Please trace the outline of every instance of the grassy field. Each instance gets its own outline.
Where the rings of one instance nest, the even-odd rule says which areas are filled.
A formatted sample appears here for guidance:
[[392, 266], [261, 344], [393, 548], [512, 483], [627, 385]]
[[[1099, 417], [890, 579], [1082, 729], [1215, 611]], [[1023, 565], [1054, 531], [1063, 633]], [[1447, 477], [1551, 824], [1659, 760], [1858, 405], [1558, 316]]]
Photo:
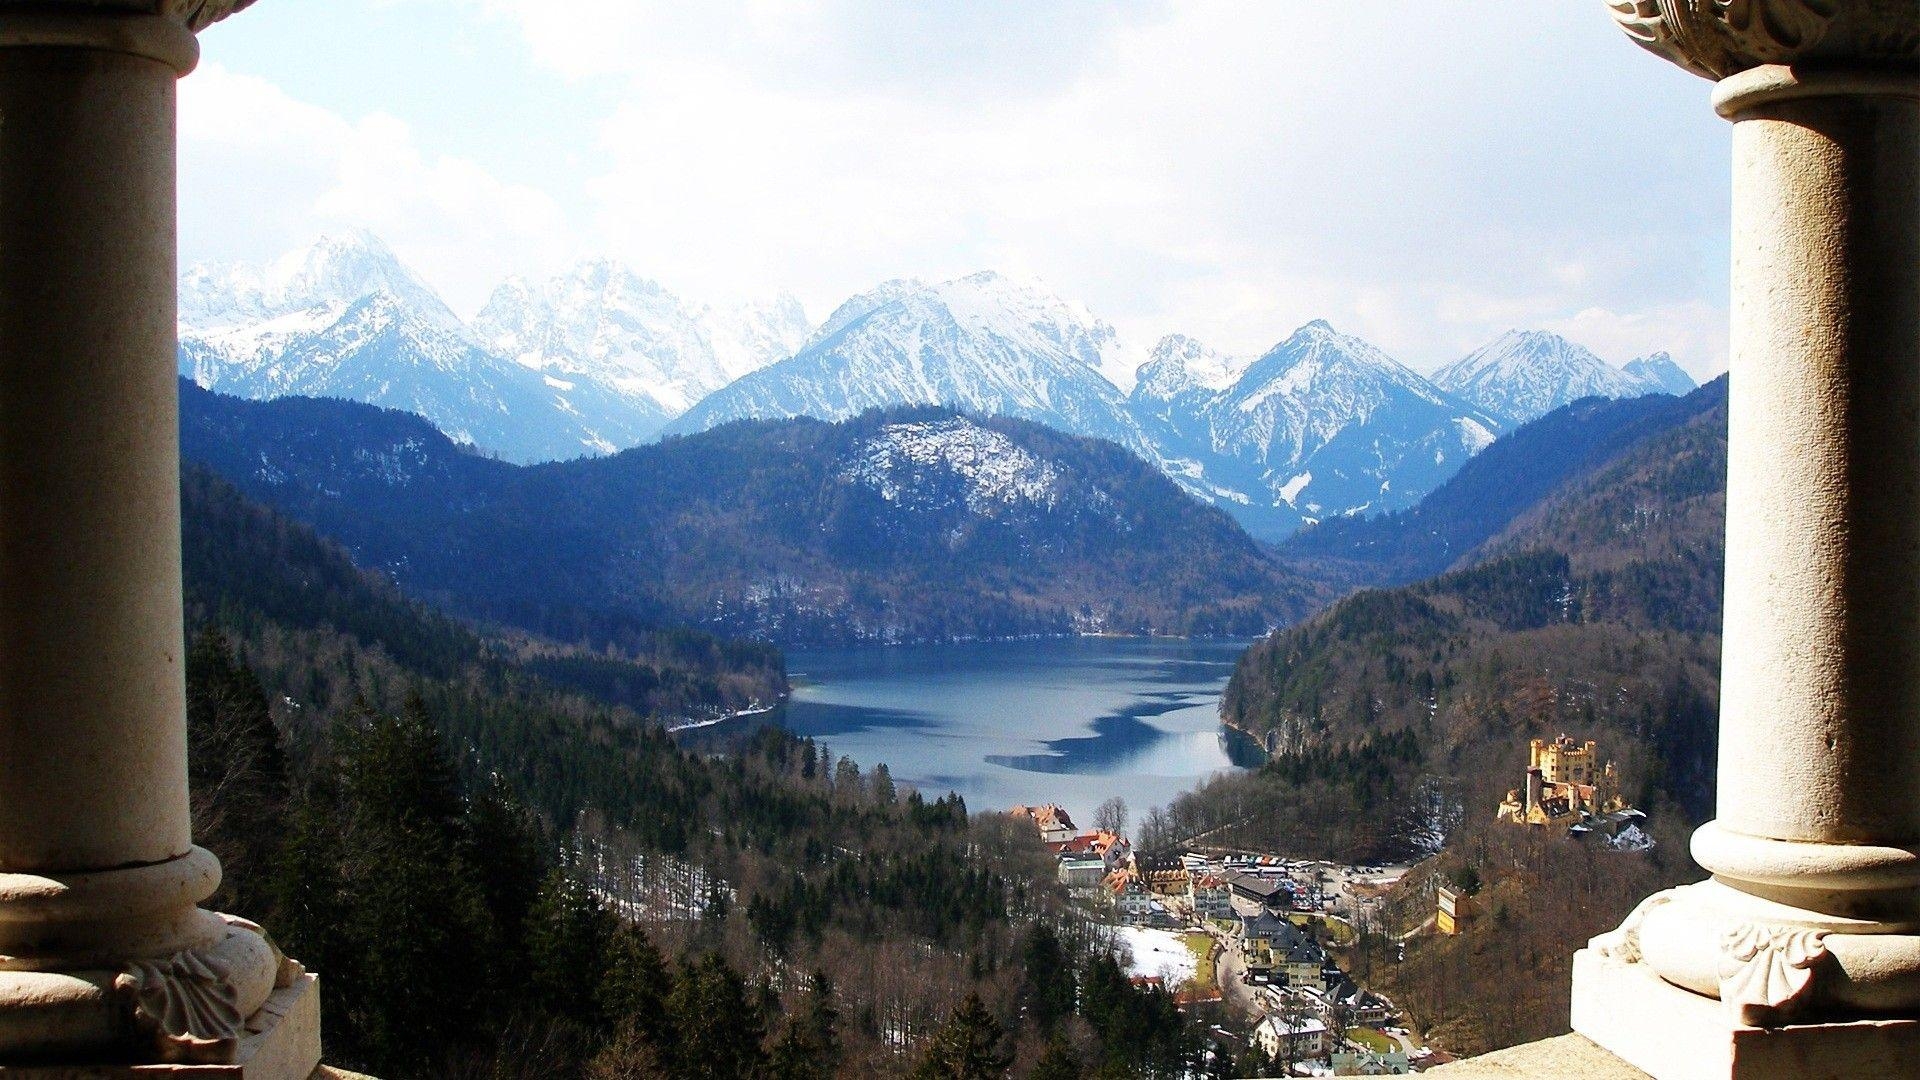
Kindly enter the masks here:
[[1185, 943], [1196, 959], [1196, 970], [1192, 981], [1195, 988], [1202, 990], [1216, 990], [1216, 975], [1213, 957], [1213, 938], [1202, 931], [1185, 934]]
[[1343, 919], [1315, 914], [1297, 914], [1289, 917], [1295, 924], [1301, 926], [1317, 926], [1323, 941], [1333, 946], [1342, 947], [1352, 944], [1356, 937], [1353, 927]]
[[1348, 1029], [1346, 1036], [1348, 1040], [1375, 1052], [1384, 1053], [1399, 1049], [1399, 1044], [1379, 1031], [1368, 1028], [1355, 1027]]

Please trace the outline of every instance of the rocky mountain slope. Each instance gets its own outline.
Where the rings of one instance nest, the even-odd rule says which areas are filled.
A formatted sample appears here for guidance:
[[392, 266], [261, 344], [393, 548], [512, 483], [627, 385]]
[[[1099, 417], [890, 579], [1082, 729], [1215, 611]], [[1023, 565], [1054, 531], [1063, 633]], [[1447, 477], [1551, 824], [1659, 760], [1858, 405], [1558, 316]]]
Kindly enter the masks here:
[[1009, 419], [977, 419], [941, 409], [879, 411], [840, 423], [800, 420], [739, 423], [598, 459], [520, 468], [464, 452], [418, 418], [349, 403], [295, 398], [256, 404], [183, 386], [183, 450], [258, 498], [344, 544], [359, 563], [389, 573], [404, 589], [468, 615], [526, 627], [566, 640], [613, 637], [636, 628], [678, 624], [786, 643], [944, 640], [1100, 631], [1248, 635], [1299, 617], [1319, 594], [1272, 559], [1224, 514], [1195, 502], [1157, 470], [1121, 448]]

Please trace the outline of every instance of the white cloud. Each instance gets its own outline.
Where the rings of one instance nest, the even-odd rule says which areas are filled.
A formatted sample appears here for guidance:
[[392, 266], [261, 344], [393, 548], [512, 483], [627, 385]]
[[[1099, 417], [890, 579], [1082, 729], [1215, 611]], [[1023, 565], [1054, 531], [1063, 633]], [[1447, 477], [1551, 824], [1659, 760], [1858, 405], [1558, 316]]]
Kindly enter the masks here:
[[469, 160], [423, 154], [406, 122], [382, 112], [351, 120], [327, 109], [292, 98], [270, 82], [209, 63], [182, 84], [180, 119], [183, 250], [193, 256], [252, 260], [302, 244], [325, 230], [363, 226], [380, 235], [407, 261], [442, 290], [456, 307], [470, 312], [505, 274], [556, 260], [568, 246], [564, 217], [552, 197], [532, 187], [503, 183]]
[[1565, 318], [1544, 322], [1545, 328], [1587, 345], [1603, 358], [1617, 364], [1658, 351], [1669, 351], [1696, 380], [1706, 381], [1728, 370], [1728, 315], [1724, 309], [1698, 301], [1689, 301], [1626, 314], [1599, 308], [1587, 308]]
[[[610, 253], [687, 294], [715, 300], [788, 288], [817, 313], [887, 277], [947, 277], [984, 267], [1044, 279], [1143, 341], [1178, 330], [1238, 353], [1261, 351], [1300, 323], [1322, 316], [1427, 370], [1516, 325], [1571, 328], [1604, 355], [1655, 342], [1703, 373], [1725, 363], [1715, 313], [1724, 303], [1726, 135], [1692, 78], [1631, 48], [1597, 8], [1503, 0], [1512, 11], [1462, 17], [1452, 4], [1304, 6], [1203, 0], [1102, 5], [940, 0], [905, 5], [839, 0], [377, 0], [389, 9], [434, 13], [495, 34], [556, 90], [542, 109], [587, 130], [550, 161], [513, 161], [515, 184], [497, 182], [475, 160], [424, 155], [408, 126], [378, 115], [351, 120], [279, 100], [313, 138], [254, 137], [279, 190], [306, 215], [367, 224], [463, 294], [481, 277], [569, 256]], [[490, 71], [460, 71], [444, 53], [426, 82], [393, 95], [454, 95], [477, 116], [520, 87]], [[517, 133], [478, 126], [489, 148], [512, 145]], [[280, 118], [232, 116], [248, 128]]]

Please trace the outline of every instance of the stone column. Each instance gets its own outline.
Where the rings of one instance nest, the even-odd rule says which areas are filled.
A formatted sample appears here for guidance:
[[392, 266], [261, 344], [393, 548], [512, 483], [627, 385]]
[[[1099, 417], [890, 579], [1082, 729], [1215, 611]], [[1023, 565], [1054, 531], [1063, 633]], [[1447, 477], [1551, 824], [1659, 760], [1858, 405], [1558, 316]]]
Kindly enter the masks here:
[[1621, 24], [1641, 45], [1717, 82], [1712, 104], [1734, 127], [1732, 311], [1727, 558], [1717, 819], [1696, 832], [1692, 852], [1713, 879], [1649, 898], [1624, 926], [1576, 957], [1574, 1027], [1655, 1076], [1795, 1076], [1905, 1074], [1920, 1057], [1920, 410], [1920, 3], [1915, 0], [1608, 0]]
[[194, 31], [242, 5], [233, 0], [0, 1], [0, 1076], [138, 1076], [165, 1062], [222, 1066], [204, 1074], [304, 1079], [319, 1062], [317, 987], [252, 925], [198, 908], [219, 883], [219, 862], [189, 837], [184, 698], [176, 384], [175, 83], [198, 59]]

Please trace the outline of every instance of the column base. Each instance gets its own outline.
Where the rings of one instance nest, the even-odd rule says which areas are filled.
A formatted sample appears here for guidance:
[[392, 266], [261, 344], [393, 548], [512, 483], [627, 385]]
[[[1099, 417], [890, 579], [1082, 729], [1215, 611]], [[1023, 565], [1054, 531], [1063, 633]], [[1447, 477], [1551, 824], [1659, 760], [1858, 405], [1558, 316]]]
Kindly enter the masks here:
[[321, 1057], [319, 989], [315, 975], [303, 974], [287, 986], [276, 990], [248, 1022], [249, 1033], [240, 1040], [234, 1063], [225, 1064], [96, 1064], [52, 1063], [0, 1065], [0, 1080], [176, 1080], [307, 1080], [319, 1070]]
[[1720, 1001], [1676, 987], [1659, 977], [1647, 964], [1604, 955], [1590, 947], [1575, 953], [1572, 998], [1572, 1029], [1657, 1080], [1792, 1078], [1796, 1080], [1844, 1080], [1851, 1077], [1907, 1075], [1920, 1059], [1920, 1019], [1882, 1019], [1789, 1025], [1770, 1028], [1741, 1026]]

